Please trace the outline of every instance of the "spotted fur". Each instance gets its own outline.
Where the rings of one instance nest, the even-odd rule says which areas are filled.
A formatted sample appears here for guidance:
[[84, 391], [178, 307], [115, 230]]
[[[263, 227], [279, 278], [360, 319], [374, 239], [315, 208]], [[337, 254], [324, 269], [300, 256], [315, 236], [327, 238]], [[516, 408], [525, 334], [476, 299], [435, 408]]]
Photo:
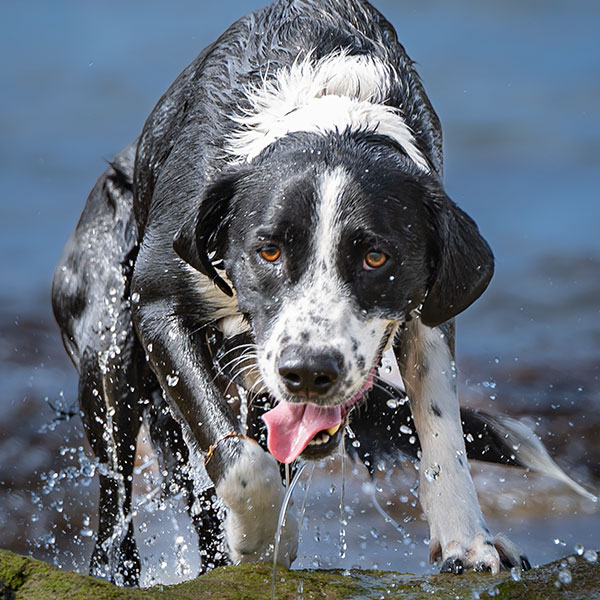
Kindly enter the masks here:
[[[280, 402], [349, 408], [368, 399], [362, 410], [349, 415], [361, 446], [348, 448], [369, 467], [405, 452], [415, 456], [420, 444], [406, 442], [403, 433], [411, 410], [422, 451], [421, 502], [431, 528], [431, 554], [451, 570], [521, 565], [521, 556], [506, 539], [491, 539], [476, 498], [465, 455], [504, 463], [532, 465], [570, 482], [521, 423], [459, 411], [454, 375], [453, 318], [483, 294], [493, 272], [493, 255], [473, 222], [445, 193], [442, 181], [442, 137], [439, 122], [413, 66], [390, 24], [365, 0], [280, 0], [237, 21], [182, 72], [149, 116], [139, 138], [113, 161], [95, 185], [54, 276], [53, 305], [68, 352], [80, 374], [79, 399], [88, 440], [107, 472], [101, 475], [99, 533], [91, 564], [92, 572], [131, 586], [139, 581], [140, 564], [131, 522], [131, 485], [136, 437], [145, 419], [172, 489], [180, 489], [197, 530], [203, 570], [227, 562], [267, 558], [283, 495], [274, 458], [245, 437], [234, 409], [236, 384], [251, 401], [245, 421], [248, 435], [261, 442], [260, 410]], [[391, 385], [383, 381], [368, 391], [384, 351], [390, 366], [392, 348], [399, 364]], [[288, 566], [295, 556], [297, 531], [291, 523], [277, 560]], [[319, 377], [319, 383], [292, 385], [289, 370]], [[228, 507], [223, 545], [216, 494]], [[364, 262], [372, 251], [386, 258], [376, 269]], [[321, 455], [335, 451], [340, 436], [320, 445]], [[478, 441], [465, 448], [461, 420]], [[410, 397], [410, 409], [397, 385], [401, 373]], [[525, 447], [522, 459], [507, 443]], [[281, 365], [293, 349], [295, 365]]]

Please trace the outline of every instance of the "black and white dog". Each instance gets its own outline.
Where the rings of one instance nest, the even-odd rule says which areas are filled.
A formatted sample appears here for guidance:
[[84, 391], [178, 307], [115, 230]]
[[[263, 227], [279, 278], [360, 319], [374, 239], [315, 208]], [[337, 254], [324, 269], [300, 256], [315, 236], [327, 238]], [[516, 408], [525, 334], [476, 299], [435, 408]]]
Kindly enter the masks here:
[[[492, 536], [482, 516], [466, 457], [538, 467], [566, 480], [531, 433], [517, 421], [459, 410], [455, 379], [453, 318], [482, 295], [493, 273], [493, 255], [473, 221], [448, 198], [442, 184], [442, 140], [439, 122], [413, 67], [390, 24], [365, 0], [281, 0], [236, 22], [186, 68], [153, 110], [139, 139], [117, 157], [95, 185], [54, 276], [53, 303], [66, 348], [80, 373], [79, 399], [88, 438], [101, 465], [99, 530], [91, 573], [135, 585], [141, 570], [131, 520], [131, 485], [137, 433], [145, 419], [162, 464], [171, 474], [165, 488], [183, 489], [200, 538], [204, 569], [230, 561], [258, 560], [269, 555], [284, 491], [278, 464], [326, 456], [338, 448], [349, 420], [361, 443], [350, 451], [372, 469], [379, 459], [418, 451], [402, 432], [411, 413], [420, 442], [420, 503], [430, 525], [430, 558], [442, 561], [442, 571], [527, 566], [527, 561], [505, 538]], [[411, 405], [401, 403], [402, 392], [381, 380], [378, 371], [384, 351], [396, 358]], [[247, 432], [243, 432], [232, 402], [225, 399], [238, 388], [251, 397]], [[289, 518], [278, 562], [289, 566], [296, 554], [297, 529]], [[225, 502], [228, 515], [223, 526], [228, 552], [222, 553], [216, 498]], [[204, 469], [215, 487], [201, 486]]]

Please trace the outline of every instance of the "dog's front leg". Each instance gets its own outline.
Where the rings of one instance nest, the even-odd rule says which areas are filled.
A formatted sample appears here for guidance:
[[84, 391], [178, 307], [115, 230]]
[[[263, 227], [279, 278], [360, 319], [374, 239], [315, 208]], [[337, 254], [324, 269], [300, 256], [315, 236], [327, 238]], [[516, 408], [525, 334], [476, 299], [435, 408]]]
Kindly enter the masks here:
[[410, 322], [395, 350], [410, 401], [415, 425], [421, 444], [419, 495], [421, 505], [430, 526], [430, 556], [432, 561], [442, 559], [442, 572], [461, 573], [464, 569], [489, 570], [496, 574], [502, 565], [519, 566], [525, 561], [509, 541], [501, 537], [493, 539], [482, 514], [467, 461], [458, 401], [454, 360], [454, 322], [431, 329], [416, 320]]
[[[235, 562], [265, 559], [271, 553], [278, 517], [284, 494], [277, 462], [255, 442], [241, 435], [237, 418], [214, 384], [216, 373], [207, 351], [203, 332], [194, 330], [179, 313], [175, 302], [149, 292], [151, 287], [143, 282], [148, 280], [140, 276], [134, 283], [132, 291], [135, 298], [134, 321], [150, 362], [167, 396], [167, 400], [175, 417], [182, 425], [192, 451], [191, 462], [203, 460], [199, 452], [208, 453], [204, 460], [207, 473], [214, 483], [217, 493], [229, 508], [225, 528], [231, 559]], [[288, 517], [277, 562], [286, 566], [290, 565], [296, 555], [297, 529], [293, 517]], [[185, 276], [178, 281], [185, 283]]]

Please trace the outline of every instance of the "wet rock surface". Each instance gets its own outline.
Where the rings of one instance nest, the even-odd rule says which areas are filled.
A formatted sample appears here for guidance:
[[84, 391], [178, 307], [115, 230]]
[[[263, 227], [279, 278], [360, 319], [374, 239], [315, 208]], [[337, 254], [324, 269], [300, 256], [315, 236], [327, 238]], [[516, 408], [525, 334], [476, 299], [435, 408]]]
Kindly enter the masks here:
[[[434, 598], [441, 600], [450, 599], [542, 599], [549, 600], [561, 598], [593, 600], [600, 597], [600, 565], [594, 551], [581, 555], [570, 556], [524, 573], [504, 572], [496, 576], [479, 573], [469, 573], [458, 577], [451, 575], [421, 575], [357, 570], [345, 571], [290, 571], [279, 568], [277, 576], [276, 599], [309, 599], [338, 600], [396, 598], [415, 600]], [[46, 563], [0, 550], [0, 600], [42, 600], [51, 599], [122, 600], [151, 599], [159, 600], [210, 599], [228, 600], [269, 598], [271, 584], [271, 569], [269, 565], [259, 564], [220, 568], [194, 580], [172, 586], [160, 586], [144, 589], [119, 588], [111, 584], [83, 575], [61, 570]]]

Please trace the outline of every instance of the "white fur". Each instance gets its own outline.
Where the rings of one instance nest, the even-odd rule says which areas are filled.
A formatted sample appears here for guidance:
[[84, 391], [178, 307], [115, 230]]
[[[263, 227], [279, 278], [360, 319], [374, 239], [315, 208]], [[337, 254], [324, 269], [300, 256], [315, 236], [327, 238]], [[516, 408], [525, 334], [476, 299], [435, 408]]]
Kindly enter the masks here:
[[250, 161], [277, 139], [294, 132], [341, 132], [347, 129], [354, 131], [369, 131], [390, 137], [404, 149], [409, 157], [421, 170], [428, 172], [430, 168], [426, 158], [416, 145], [414, 134], [404, 120], [399, 109], [383, 104], [389, 94], [389, 82], [395, 76], [392, 70], [380, 60], [365, 56], [351, 56], [339, 52], [315, 62], [311, 55], [287, 68], [283, 68], [274, 74], [265, 74], [262, 85], [248, 89], [250, 109], [236, 120], [241, 127], [229, 139], [228, 151], [237, 160]]
[[196, 290], [202, 299], [210, 305], [212, 318], [216, 320], [239, 315], [237, 303], [237, 296], [230, 282], [223, 271], [219, 274], [231, 288], [235, 294], [231, 297], [221, 291], [210, 278], [203, 274], [187, 263], [183, 263], [186, 272]]
[[[425, 327], [418, 319], [410, 322], [409, 333], [412, 340], [407, 361], [407, 372], [402, 374], [410, 396], [415, 426], [421, 442], [422, 454], [420, 466], [419, 498], [430, 527], [431, 547], [440, 547], [443, 559], [455, 556], [468, 560], [473, 565], [484, 563], [496, 574], [501, 566], [497, 549], [483, 542], [492, 540], [483, 518], [467, 461], [455, 380], [455, 367], [449, 348], [441, 329]], [[432, 405], [436, 406], [442, 416], [437, 416], [432, 410]]]
[[320, 184], [317, 223], [317, 229], [315, 233], [315, 241], [316, 249], [313, 261], [315, 266], [323, 263], [329, 272], [335, 270], [335, 259], [340, 240], [341, 232], [339, 220], [341, 196], [349, 182], [349, 176], [342, 167], [330, 171], [326, 171], [322, 177]]
[[[238, 458], [230, 467], [216, 488], [219, 496], [223, 499], [229, 510], [224, 526], [231, 557], [234, 562], [248, 562], [265, 559], [273, 552], [274, 542], [279, 513], [285, 495], [281, 482], [278, 464], [272, 456], [261, 449], [257, 443], [243, 439], [243, 448]], [[296, 556], [298, 537], [298, 525], [293, 515], [288, 514], [281, 540], [278, 560], [279, 564], [288, 567]]]
[[570, 487], [576, 492], [593, 502], [598, 502], [598, 496], [588, 491], [566, 474], [550, 456], [540, 440], [532, 430], [523, 423], [510, 417], [499, 415], [480, 415], [494, 431], [501, 435], [514, 450], [522, 464], [533, 470], [546, 475], [564, 483]]
[[[380, 345], [391, 322], [380, 318], [367, 318], [360, 313], [353, 298], [340, 278], [335, 259], [339, 254], [340, 232], [339, 205], [348, 176], [342, 169], [325, 172], [318, 186], [318, 199], [314, 249], [307, 269], [302, 279], [295, 288], [296, 294], [281, 300], [281, 309], [265, 340], [258, 347], [258, 363], [263, 380], [274, 395], [280, 400], [286, 400], [286, 391], [278, 373], [278, 363], [283, 347], [282, 339], [286, 338], [289, 345], [309, 346], [315, 353], [337, 351], [344, 357], [347, 375], [344, 379], [344, 387], [338, 391], [341, 403], [352, 398], [362, 387], [377, 359]], [[353, 340], [357, 342], [364, 364], [360, 367], [357, 360], [357, 351], [353, 349]]]

